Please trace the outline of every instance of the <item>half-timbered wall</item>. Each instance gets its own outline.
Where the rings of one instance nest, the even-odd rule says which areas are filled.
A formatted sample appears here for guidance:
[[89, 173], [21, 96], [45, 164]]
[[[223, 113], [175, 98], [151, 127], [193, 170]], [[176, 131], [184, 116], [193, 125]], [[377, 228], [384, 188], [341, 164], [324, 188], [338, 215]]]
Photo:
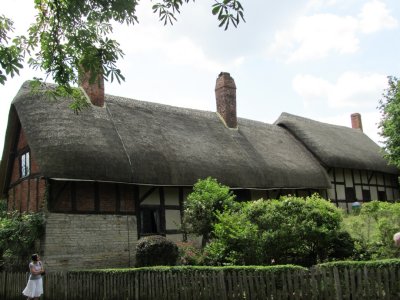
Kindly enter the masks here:
[[[10, 185], [9, 185], [7, 202], [9, 210], [17, 210], [21, 212], [29, 211], [34, 212], [38, 211], [43, 208], [46, 189], [46, 180], [41, 177], [39, 169], [34, 157], [30, 151], [25, 135], [22, 129], [21, 129], [19, 134], [15, 143], [16, 146], [12, 155], [13, 162], [10, 179]], [[21, 157], [25, 158], [24, 164], [25, 172], [29, 171], [27, 175], [21, 173]]]
[[49, 186], [50, 196], [48, 207], [51, 212], [75, 213], [96, 214], [135, 214], [134, 186], [132, 185], [117, 183], [112, 183], [85, 181], [72, 181], [50, 180]]
[[379, 172], [338, 168], [333, 168], [329, 170], [329, 175], [331, 179], [332, 188], [328, 190], [328, 198], [339, 207], [343, 208], [347, 211], [351, 211], [351, 204], [356, 201], [361, 202], [367, 202], [372, 200], [391, 201], [395, 201], [399, 199], [399, 189], [398, 176], [391, 174], [387, 174]]

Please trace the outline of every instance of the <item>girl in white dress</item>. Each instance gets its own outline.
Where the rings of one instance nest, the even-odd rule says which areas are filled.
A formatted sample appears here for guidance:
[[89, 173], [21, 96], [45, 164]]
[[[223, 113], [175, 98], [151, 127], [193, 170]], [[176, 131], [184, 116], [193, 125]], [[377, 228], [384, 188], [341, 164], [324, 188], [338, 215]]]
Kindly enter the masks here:
[[33, 254], [31, 263], [29, 264], [30, 274], [28, 282], [26, 287], [23, 291], [22, 293], [30, 299], [36, 299], [38, 300], [43, 293], [43, 289], [42, 274], [44, 271], [43, 266], [40, 260], [40, 258], [38, 254]]

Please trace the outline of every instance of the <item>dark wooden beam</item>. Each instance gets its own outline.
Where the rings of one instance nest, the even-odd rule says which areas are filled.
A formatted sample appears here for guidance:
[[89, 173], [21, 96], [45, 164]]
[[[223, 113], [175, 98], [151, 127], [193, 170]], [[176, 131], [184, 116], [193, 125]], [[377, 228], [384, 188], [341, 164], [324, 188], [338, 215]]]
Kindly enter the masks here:
[[133, 194], [135, 209], [136, 218], [137, 222], [137, 236], [139, 240], [141, 236], [141, 223], [140, 204], [140, 193], [139, 186], [135, 185], [133, 188]]

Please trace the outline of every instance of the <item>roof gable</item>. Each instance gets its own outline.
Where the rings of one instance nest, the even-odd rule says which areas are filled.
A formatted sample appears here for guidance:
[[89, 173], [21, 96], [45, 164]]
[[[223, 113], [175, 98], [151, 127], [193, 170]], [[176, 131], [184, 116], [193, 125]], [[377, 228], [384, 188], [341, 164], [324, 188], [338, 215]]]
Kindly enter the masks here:
[[350, 168], [364, 170], [378, 171], [387, 173], [398, 174], [398, 169], [392, 166], [389, 166], [383, 157], [379, 146], [360, 130], [342, 126], [328, 124], [297, 116], [286, 113], [282, 113], [275, 124], [285, 128], [289, 131], [300, 141], [327, 167], [331, 167]]

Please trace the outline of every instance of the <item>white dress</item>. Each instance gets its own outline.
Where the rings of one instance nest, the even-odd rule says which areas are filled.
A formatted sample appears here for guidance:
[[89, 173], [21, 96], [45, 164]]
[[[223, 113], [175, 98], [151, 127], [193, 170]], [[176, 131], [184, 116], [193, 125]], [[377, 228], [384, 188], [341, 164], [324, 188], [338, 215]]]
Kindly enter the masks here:
[[[23, 294], [24, 295], [30, 298], [36, 298], [40, 297], [43, 293], [43, 287], [42, 276], [40, 275], [35, 275], [31, 273], [26, 287], [25, 288], [22, 292]], [[31, 262], [29, 265], [29, 269], [33, 268], [33, 270], [38, 271], [42, 270], [42, 266], [40, 262], [36, 263]]]

